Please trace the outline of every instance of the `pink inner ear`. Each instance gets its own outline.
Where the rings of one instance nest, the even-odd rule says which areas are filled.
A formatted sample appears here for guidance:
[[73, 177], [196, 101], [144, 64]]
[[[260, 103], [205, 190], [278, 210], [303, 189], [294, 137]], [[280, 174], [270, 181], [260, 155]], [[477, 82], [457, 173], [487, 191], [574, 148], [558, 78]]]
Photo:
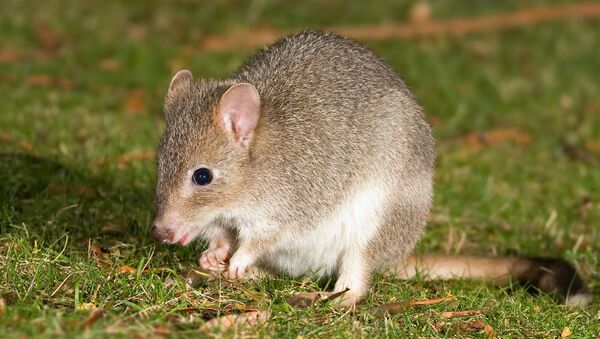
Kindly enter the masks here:
[[220, 100], [218, 108], [218, 116], [226, 131], [232, 134], [237, 143], [242, 143], [246, 145], [255, 129], [257, 125], [260, 114], [260, 97], [256, 89], [253, 85], [245, 83], [241, 83], [232, 86], [224, 93]]

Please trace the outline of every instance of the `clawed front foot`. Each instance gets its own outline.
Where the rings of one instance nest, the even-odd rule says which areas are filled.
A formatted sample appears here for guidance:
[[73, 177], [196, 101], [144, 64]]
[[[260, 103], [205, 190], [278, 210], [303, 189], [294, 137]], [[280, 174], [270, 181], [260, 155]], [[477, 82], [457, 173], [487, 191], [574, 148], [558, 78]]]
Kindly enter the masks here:
[[255, 262], [255, 257], [250, 254], [242, 249], [238, 249], [231, 258], [229, 262], [229, 266], [226, 272], [224, 272], [224, 276], [229, 279], [233, 280], [242, 279], [246, 277], [248, 273], [251, 273]]
[[202, 269], [212, 272], [222, 272], [226, 271], [228, 267], [227, 262], [231, 255], [228, 247], [217, 247], [215, 248], [209, 248], [202, 253], [200, 260], [200, 265]]
[[247, 251], [243, 249], [239, 249], [232, 255], [230, 251], [230, 244], [222, 241], [216, 241], [211, 243], [208, 249], [203, 252], [200, 259], [200, 265], [203, 270], [215, 273], [222, 273], [225, 278], [235, 280], [247, 278], [251, 279], [259, 276], [264, 275], [262, 271], [253, 266], [256, 258]]

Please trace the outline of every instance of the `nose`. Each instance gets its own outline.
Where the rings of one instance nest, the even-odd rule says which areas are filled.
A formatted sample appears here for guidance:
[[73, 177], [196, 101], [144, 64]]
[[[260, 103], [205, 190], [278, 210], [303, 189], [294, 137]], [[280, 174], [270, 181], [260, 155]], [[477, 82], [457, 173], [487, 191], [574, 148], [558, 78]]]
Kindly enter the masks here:
[[161, 227], [158, 223], [155, 222], [152, 227], [150, 232], [152, 237], [156, 240], [163, 243], [172, 243], [173, 241], [174, 234], [172, 230], [165, 227]]

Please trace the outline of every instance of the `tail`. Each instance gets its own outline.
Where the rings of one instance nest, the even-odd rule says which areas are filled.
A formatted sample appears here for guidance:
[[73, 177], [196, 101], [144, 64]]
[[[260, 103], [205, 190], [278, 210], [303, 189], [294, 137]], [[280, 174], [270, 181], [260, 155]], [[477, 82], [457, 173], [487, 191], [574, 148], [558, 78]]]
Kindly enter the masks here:
[[423, 276], [427, 279], [435, 280], [466, 279], [478, 279], [490, 281], [500, 285], [504, 285], [515, 281], [545, 293], [555, 295], [558, 301], [569, 306], [584, 306], [590, 303], [592, 298], [583, 280], [574, 268], [566, 261], [562, 259], [532, 258], [513, 257], [495, 258], [441, 255], [426, 255], [422, 256], [411, 256], [402, 263], [388, 270], [401, 279], [409, 279], [417, 275]]

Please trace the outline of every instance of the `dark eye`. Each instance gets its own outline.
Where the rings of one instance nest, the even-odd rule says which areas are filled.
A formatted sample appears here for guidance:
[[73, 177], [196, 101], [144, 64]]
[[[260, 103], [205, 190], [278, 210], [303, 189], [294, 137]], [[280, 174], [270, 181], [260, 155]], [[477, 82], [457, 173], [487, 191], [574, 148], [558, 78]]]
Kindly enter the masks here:
[[193, 182], [198, 185], [205, 185], [209, 184], [212, 180], [213, 177], [211, 171], [207, 168], [200, 168], [194, 171], [192, 178]]

